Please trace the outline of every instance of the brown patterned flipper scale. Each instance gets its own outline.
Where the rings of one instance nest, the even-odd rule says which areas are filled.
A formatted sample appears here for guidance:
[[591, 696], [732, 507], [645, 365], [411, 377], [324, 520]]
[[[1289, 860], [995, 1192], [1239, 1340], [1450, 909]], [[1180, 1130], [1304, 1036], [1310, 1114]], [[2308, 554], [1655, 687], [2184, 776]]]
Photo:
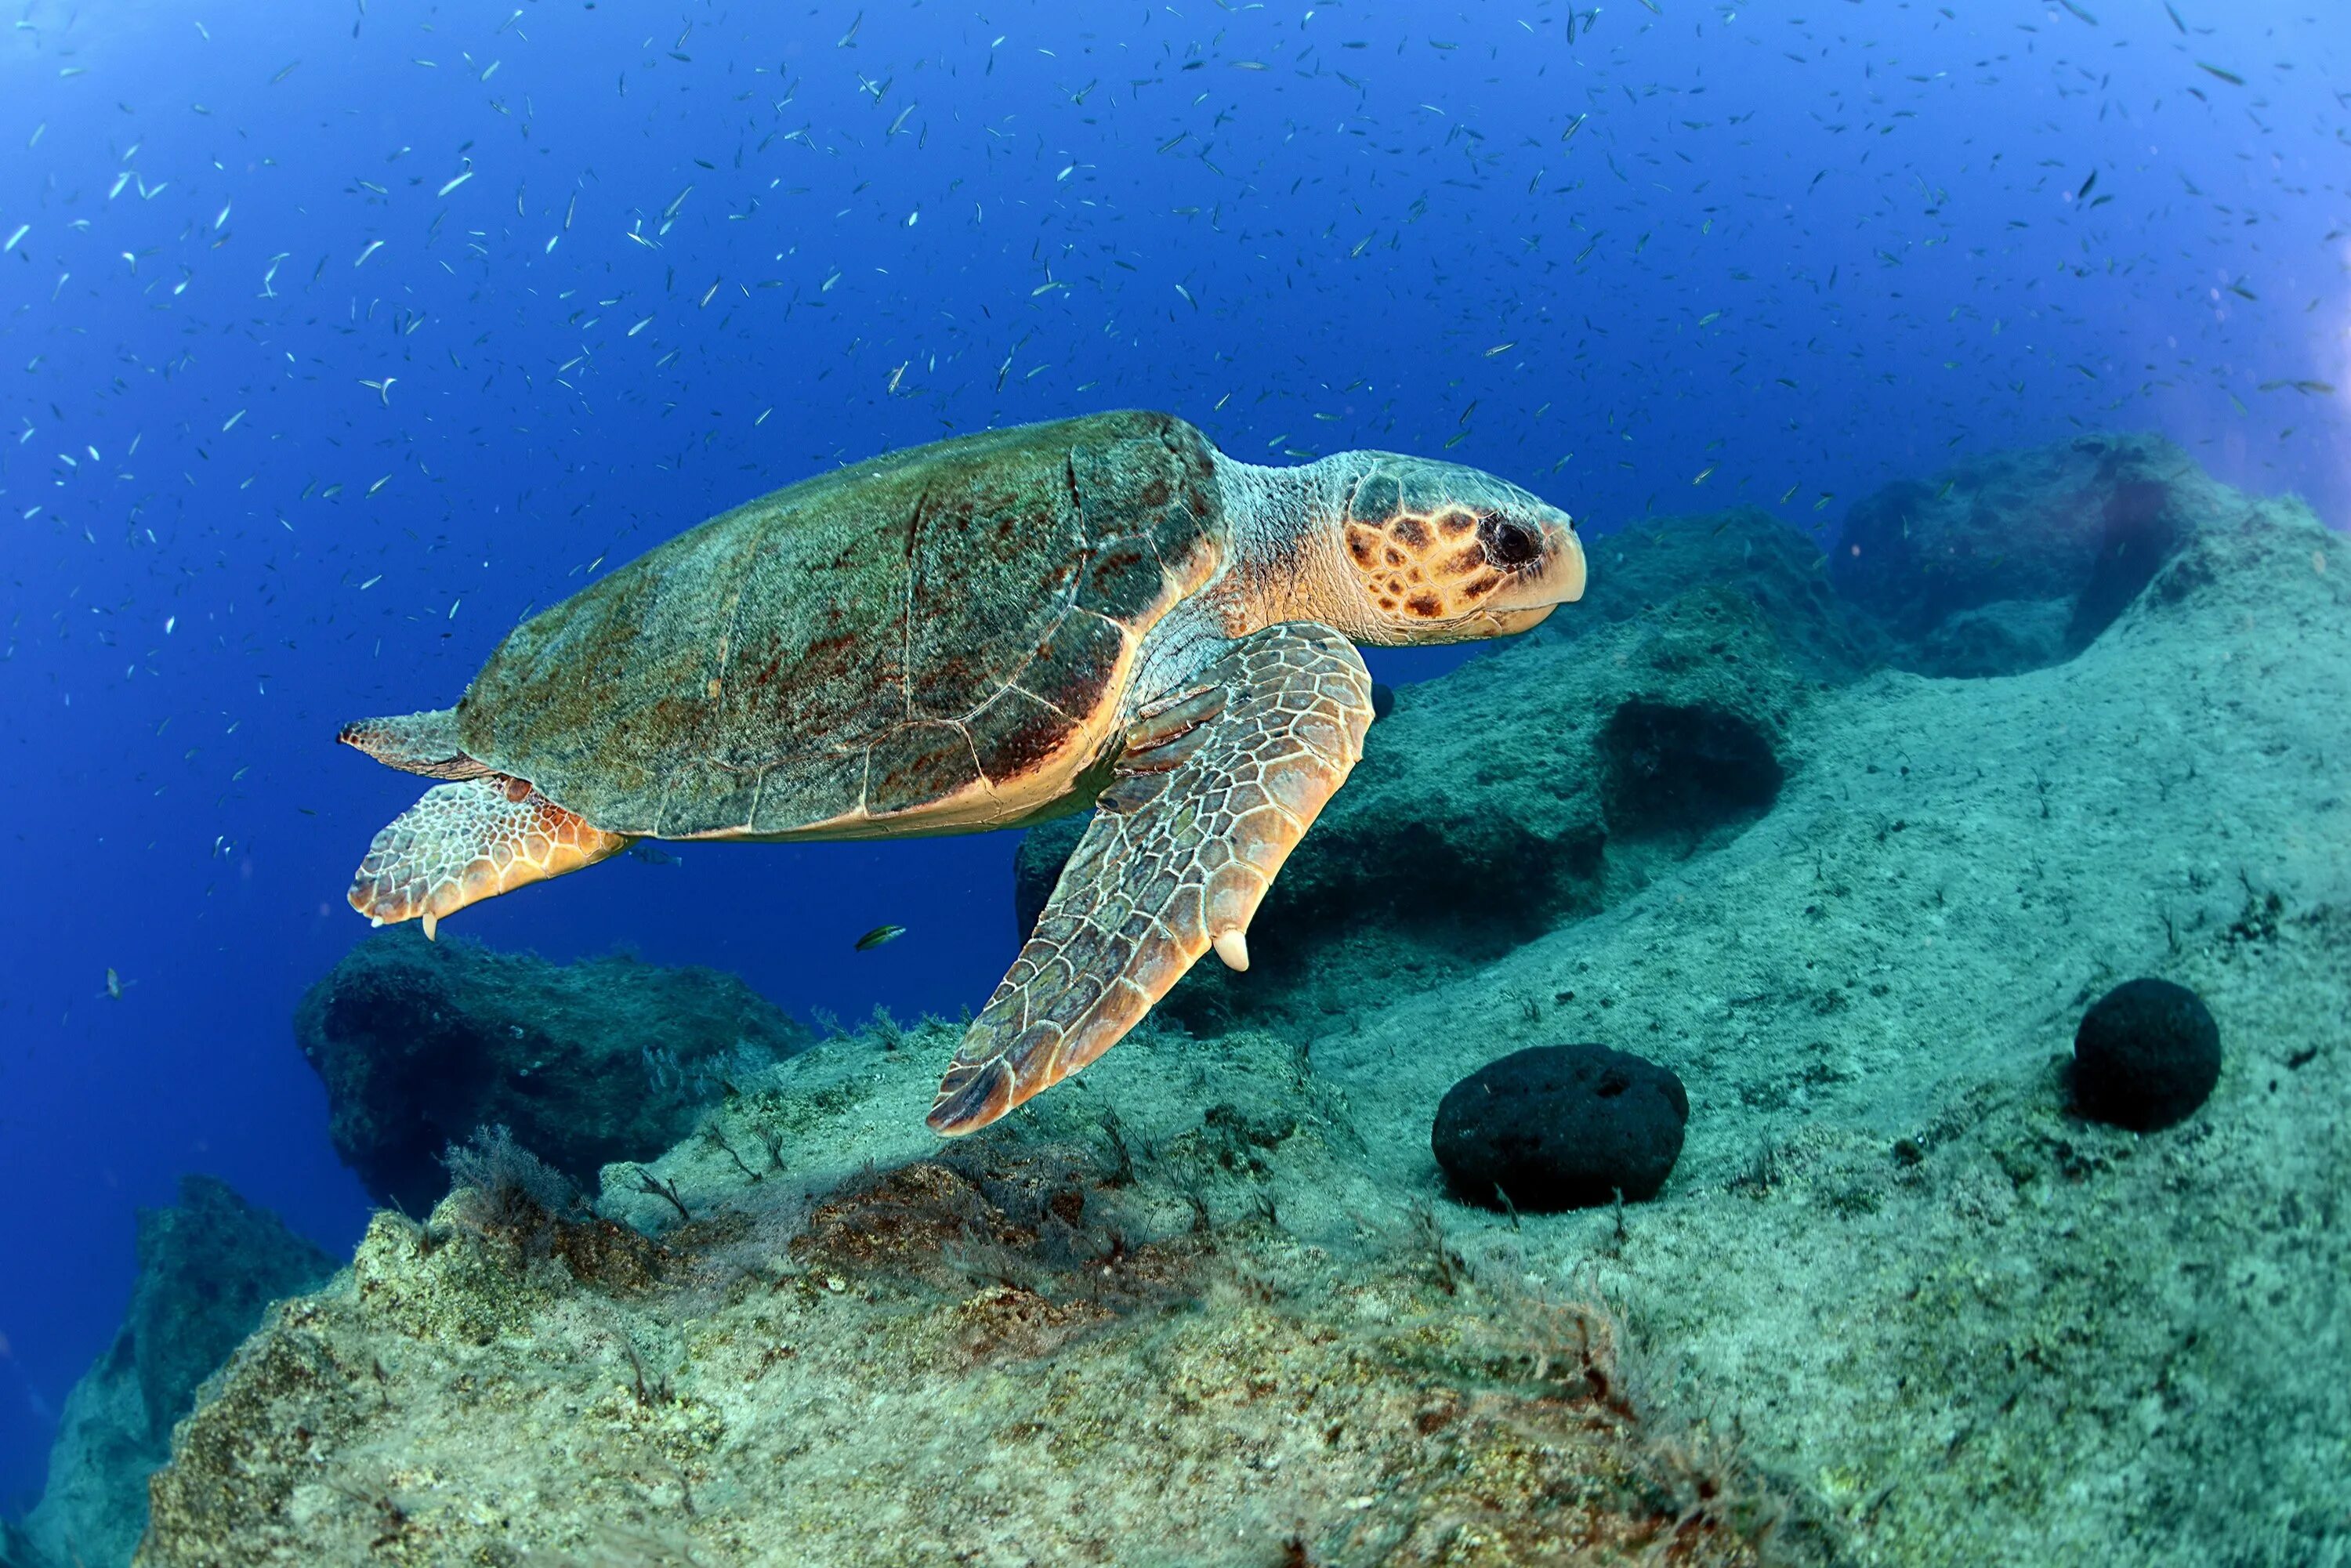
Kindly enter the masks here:
[[1372, 714], [1369, 674], [1353, 645], [1337, 632], [1308, 622], [1272, 626], [1237, 642], [1188, 687], [1143, 708], [1128, 733], [1126, 752], [1025, 947], [963, 1040], [926, 1121], [941, 1134], [968, 1134], [1098, 1057], [1125, 1034], [1212, 945], [1235, 967], [1246, 967], [1244, 932], [1278, 869], [1356, 763]]
[[379, 925], [421, 916], [427, 937], [433, 937], [439, 919], [469, 904], [596, 862], [628, 846], [631, 838], [604, 831], [546, 799], [524, 779], [493, 773], [436, 787], [376, 835], [347, 895], [352, 907]]

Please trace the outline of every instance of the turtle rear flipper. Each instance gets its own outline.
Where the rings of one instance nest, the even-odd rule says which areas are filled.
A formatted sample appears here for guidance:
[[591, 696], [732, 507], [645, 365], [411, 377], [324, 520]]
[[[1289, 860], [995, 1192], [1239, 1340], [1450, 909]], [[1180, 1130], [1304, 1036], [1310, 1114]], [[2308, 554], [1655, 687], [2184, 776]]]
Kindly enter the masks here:
[[435, 787], [376, 835], [347, 895], [352, 907], [379, 925], [421, 916], [427, 938], [434, 936], [438, 919], [476, 901], [594, 863], [628, 846], [631, 837], [601, 831], [540, 795], [528, 781], [487, 771], [478, 776]]
[[1234, 643], [1187, 690], [1144, 708], [1128, 734], [1126, 754], [1021, 953], [961, 1042], [926, 1121], [949, 1136], [973, 1131], [1098, 1057], [1122, 1038], [1210, 946], [1234, 969], [1248, 967], [1245, 930], [1276, 873], [1359, 758], [1372, 712], [1369, 673], [1351, 643], [1329, 628], [1299, 622], [1273, 626]]
[[339, 731], [338, 741], [354, 747], [388, 766], [423, 776], [453, 780], [485, 777], [495, 770], [466, 753], [458, 742], [456, 714], [452, 708], [354, 721]]

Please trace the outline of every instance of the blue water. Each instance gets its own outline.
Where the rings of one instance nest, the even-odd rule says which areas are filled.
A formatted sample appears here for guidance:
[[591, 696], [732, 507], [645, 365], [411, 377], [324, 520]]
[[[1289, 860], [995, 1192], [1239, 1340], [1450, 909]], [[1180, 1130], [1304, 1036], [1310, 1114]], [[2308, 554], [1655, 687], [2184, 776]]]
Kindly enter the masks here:
[[[1604, 5], [950, 5], [297, 4], [77, 5], [30, 0], [0, 39], [0, 705], [9, 879], [0, 976], [0, 1507], [37, 1490], [56, 1407], [112, 1333], [131, 1278], [131, 1209], [169, 1200], [179, 1172], [213, 1171], [332, 1249], [349, 1246], [366, 1203], [327, 1145], [324, 1102], [287, 1025], [298, 995], [365, 932], [341, 894], [369, 839], [421, 786], [331, 743], [344, 719], [446, 704], [515, 620], [712, 512], [824, 467], [953, 432], [1126, 404], [1171, 409], [1253, 462], [1372, 444], [1474, 462], [1537, 490], [1602, 532], [1640, 514], [1753, 503], [1830, 530], [1852, 498], [1968, 454], [2110, 427], [2162, 429], [2232, 483], [2304, 493], [2338, 527], [2351, 505], [2351, 377], [2350, 11], [2321, 0]], [[694, 848], [671, 868], [626, 861], [465, 911], [452, 929], [561, 957], [613, 947], [731, 968], [794, 1012], [977, 1007], [1013, 952], [1008, 835], [893, 845]], [[1450, 653], [1375, 656], [1393, 681], [1442, 670]], [[852, 937], [887, 920], [910, 935], [859, 956]]]

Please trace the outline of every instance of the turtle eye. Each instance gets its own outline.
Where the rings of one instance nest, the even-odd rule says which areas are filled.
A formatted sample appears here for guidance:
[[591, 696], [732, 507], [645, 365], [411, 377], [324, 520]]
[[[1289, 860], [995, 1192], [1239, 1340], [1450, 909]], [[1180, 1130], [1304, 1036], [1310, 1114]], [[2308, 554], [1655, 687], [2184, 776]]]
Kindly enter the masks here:
[[1487, 517], [1479, 524], [1479, 540], [1487, 559], [1495, 566], [1509, 568], [1522, 566], [1537, 559], [1541, 553], [1541, 543], [1537, 535], [1524, 526], [1495, 517]]

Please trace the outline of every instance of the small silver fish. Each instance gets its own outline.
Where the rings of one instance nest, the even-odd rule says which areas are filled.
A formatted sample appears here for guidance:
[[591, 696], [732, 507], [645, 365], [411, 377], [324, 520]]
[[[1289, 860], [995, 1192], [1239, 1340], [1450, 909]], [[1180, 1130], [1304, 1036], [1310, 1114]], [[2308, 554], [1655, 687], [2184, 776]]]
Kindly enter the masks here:
[[856, 939], [853, 945], [855, 951], [869, 951], [893, 940], [904, 934], [906, 927], [893, 924], [886, 924], [873, 928]]

